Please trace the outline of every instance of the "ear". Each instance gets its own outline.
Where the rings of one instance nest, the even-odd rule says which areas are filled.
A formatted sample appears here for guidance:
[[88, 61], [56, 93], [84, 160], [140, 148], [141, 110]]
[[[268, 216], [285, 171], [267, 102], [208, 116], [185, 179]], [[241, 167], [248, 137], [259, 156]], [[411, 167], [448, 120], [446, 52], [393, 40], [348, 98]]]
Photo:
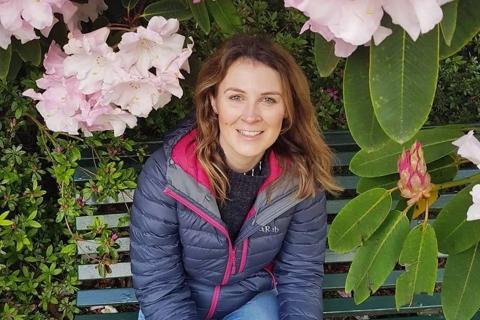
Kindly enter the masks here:
[[214, 112], [217, 114], [218, 114], [218, 111], [216, 105], [216, 98], [212, 95], [209, 96], [210, 103]]

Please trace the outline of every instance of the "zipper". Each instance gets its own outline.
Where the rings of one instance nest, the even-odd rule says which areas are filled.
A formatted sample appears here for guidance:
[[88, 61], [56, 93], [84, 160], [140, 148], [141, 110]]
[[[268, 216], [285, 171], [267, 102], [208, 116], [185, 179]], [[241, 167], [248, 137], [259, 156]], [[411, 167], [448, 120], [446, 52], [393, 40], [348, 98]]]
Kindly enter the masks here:
[[163, 190], [165, 194], [171, 197], [183, 205], [191, 210], [205, 220], [210, 224], [217, 229], [226, 237], [228, 244], [228, 255], [226, 269], [222, 281], [220, 285], [215, 286], [214, 291], [211, 302], [209, 311], [207, 315], [207, 319], [211, 318], [215, 312], [215, 311], [220, 293], [221, 285], [227, 284], [235, 268], [235, 248], [233, 247], [231, 239], [227, 229], [220, 223], [197, 206], [190, 201], [189, 201], [178, 192], [173, 191], [171, 188], [167, 187]]

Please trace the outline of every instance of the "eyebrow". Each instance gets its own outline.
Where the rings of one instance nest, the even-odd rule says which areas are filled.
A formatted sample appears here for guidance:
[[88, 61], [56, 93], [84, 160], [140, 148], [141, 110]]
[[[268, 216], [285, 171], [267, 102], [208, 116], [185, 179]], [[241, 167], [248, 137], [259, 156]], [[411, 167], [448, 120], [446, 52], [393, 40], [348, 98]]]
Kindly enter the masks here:
[[[225, 93], [228, 91], [234, 91], [242, 93], [247, 93], [243, 90], [238, 88], [230, 87], [224, 90], [224, 94]], [[261, 95], [280, 95], [281, 97], [281, 93], [277, 91], [269, 91], [261, 93]]]

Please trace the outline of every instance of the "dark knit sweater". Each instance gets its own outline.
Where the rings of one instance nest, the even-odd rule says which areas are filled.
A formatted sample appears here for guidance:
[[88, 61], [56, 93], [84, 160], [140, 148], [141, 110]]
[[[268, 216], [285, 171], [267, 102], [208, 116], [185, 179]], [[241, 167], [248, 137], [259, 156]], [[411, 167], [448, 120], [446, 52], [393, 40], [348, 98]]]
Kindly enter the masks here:
[[227, 194], [227, 199], [224, 203], [219, 205], [220, 212], [222, 219], [227, 226], [232, 241], [234, 241], [238, 235], [244, 220], [249, 210], [252, 206], [256, 198], [258, 191], [265, 180], [269, 173], [268, 162], [264, 157], [261, 161], [261, 171], [258, 163], [254, 169], [254, 176], [250, 171], [246, 173], [238, 173], [228, 169], [227, 175], [230, 183], [230, 188]]

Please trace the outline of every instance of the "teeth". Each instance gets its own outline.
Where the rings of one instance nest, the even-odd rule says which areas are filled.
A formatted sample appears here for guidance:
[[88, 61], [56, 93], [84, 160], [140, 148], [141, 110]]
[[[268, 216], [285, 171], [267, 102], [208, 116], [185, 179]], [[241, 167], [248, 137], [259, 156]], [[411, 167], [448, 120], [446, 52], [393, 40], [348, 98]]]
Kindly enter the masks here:
[[239, 133], [245, 136], [249, 136], [252, 137], [260, 134], [261, 133], [263, 132], [261, 131], [253, 131], [241, 130], [237, 130]]

